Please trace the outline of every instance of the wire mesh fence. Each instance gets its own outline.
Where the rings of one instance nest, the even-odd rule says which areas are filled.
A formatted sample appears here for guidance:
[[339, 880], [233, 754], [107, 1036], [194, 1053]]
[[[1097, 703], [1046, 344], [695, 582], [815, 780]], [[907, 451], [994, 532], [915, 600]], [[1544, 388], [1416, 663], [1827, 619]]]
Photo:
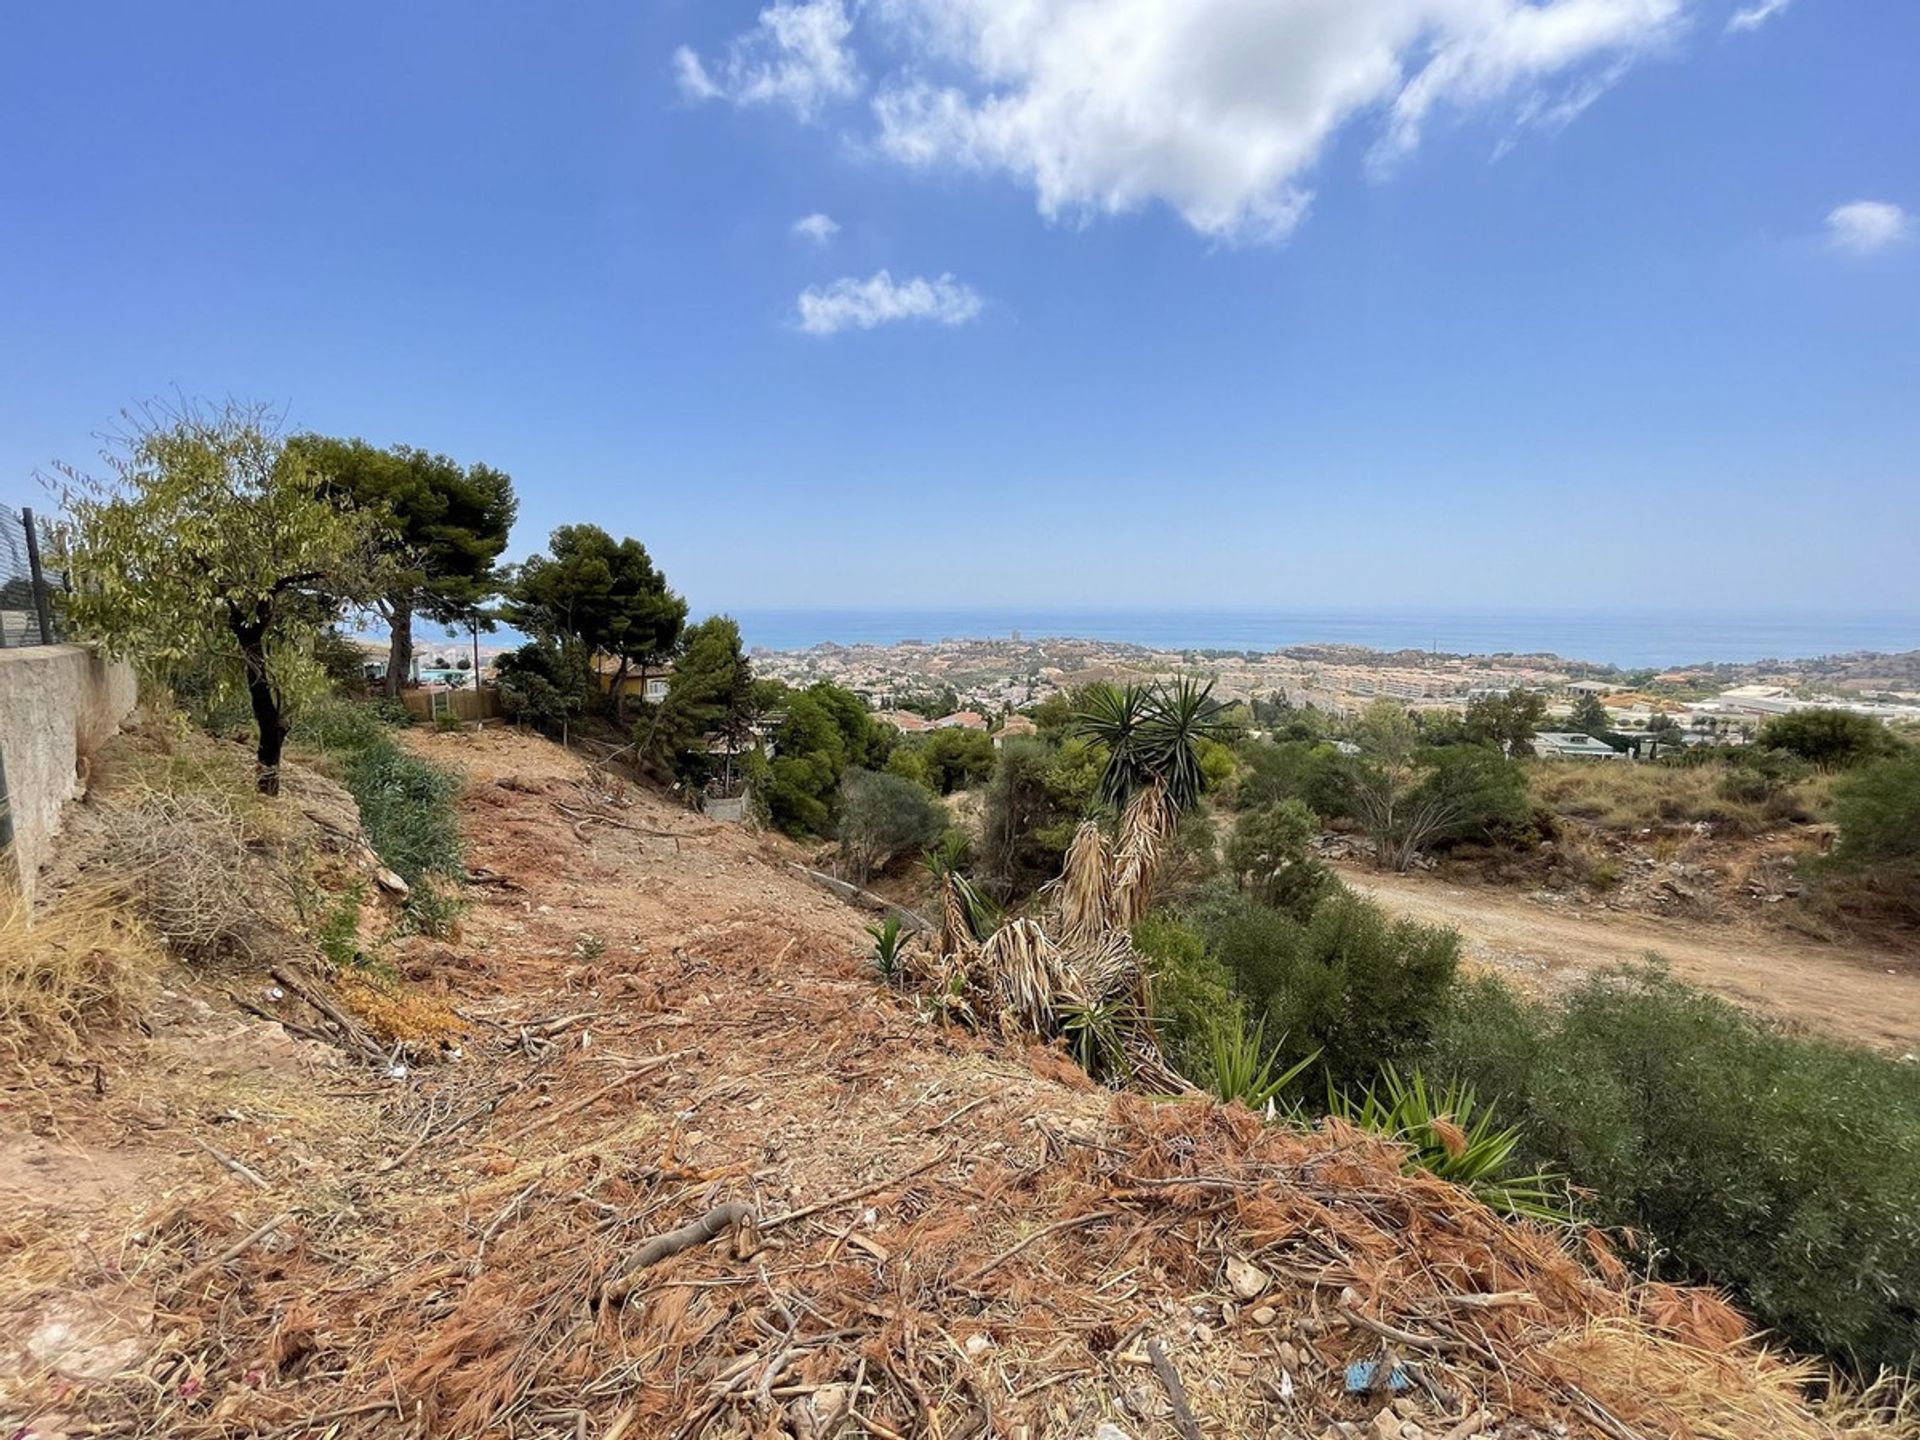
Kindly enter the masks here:
[[15, 510], [0, 504], [0, 648], [61, 643], [69, 578], [57, 562], [62, 550], [49, 526], [30, 509]]

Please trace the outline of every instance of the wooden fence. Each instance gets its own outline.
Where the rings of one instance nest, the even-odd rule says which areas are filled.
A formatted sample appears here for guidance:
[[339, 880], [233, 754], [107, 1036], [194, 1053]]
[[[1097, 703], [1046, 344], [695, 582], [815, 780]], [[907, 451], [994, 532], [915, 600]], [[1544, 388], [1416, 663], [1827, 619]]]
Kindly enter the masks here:
[[428, 720], [449, 717], [468, 723], [501, 717], [503, 710], [499, 689], [494, 686], [482, 686], [477, 689], [421, 689], [403, 690], [401, 698], [408, 711], [419, 719]]

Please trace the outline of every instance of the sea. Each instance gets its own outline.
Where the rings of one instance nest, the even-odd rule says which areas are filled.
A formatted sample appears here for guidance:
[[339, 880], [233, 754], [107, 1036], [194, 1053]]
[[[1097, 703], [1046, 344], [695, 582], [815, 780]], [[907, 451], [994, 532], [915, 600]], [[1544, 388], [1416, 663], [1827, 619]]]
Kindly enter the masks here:
[[1161, 650], [1266, 651], [1303, 644], [1346, 644], [1386, 651], [1416, 649], [1459, 654], [1547, 654], [1630, 669], [1704, 663], [1748, 663], [1768, 659], [1807, 659], [1861, 651], [1900, 652], [1920, 649], [1920, 614], [1700, 613], [1679, 608], [1656, 611], [1407, 608], [1195, 609], [1043, 608], [902, 609], [746, 608], [730, 611], [748, 647], [791, 652], [824, 643], [889, 645], [905, 641], [1056, 637], [1133, 643]]

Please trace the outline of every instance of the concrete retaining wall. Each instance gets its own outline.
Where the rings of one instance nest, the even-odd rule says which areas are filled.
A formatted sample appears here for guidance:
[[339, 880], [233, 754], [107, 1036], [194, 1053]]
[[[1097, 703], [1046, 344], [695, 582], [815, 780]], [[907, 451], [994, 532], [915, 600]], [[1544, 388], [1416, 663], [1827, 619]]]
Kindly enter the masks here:
[[101, 659], [83, 646], [60, 646], [0, 649], [0, 761], [4, 766], [13, 834], [11, 854], [0, 859], [0, 883], [17, 882], [31, 902], [40, 866], [52, 855], [64, 804], [79, 792], [81, 763], [117, 731], [136, 703], [138, 686], [130, 666]]

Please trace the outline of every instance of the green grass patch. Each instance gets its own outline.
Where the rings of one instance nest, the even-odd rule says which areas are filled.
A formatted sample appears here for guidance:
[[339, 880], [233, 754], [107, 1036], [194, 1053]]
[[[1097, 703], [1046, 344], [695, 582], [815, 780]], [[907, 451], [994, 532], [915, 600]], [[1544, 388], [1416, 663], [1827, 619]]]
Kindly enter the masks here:
[[[369, 705], [331, 699], [305, 708], [297, 720], [294, 739], [319, 753], [356, 800], [368, 839], [384, 863], [413, 886], [430, 891], [444, 890], [446, 878], [461, 875], [463, 853], [453, 801], [459, 789], [459, 777], [410, 753], [395, 740], [393, 730]], [[444, 897], [435, 899], [435, 907], [444, 907]]]

